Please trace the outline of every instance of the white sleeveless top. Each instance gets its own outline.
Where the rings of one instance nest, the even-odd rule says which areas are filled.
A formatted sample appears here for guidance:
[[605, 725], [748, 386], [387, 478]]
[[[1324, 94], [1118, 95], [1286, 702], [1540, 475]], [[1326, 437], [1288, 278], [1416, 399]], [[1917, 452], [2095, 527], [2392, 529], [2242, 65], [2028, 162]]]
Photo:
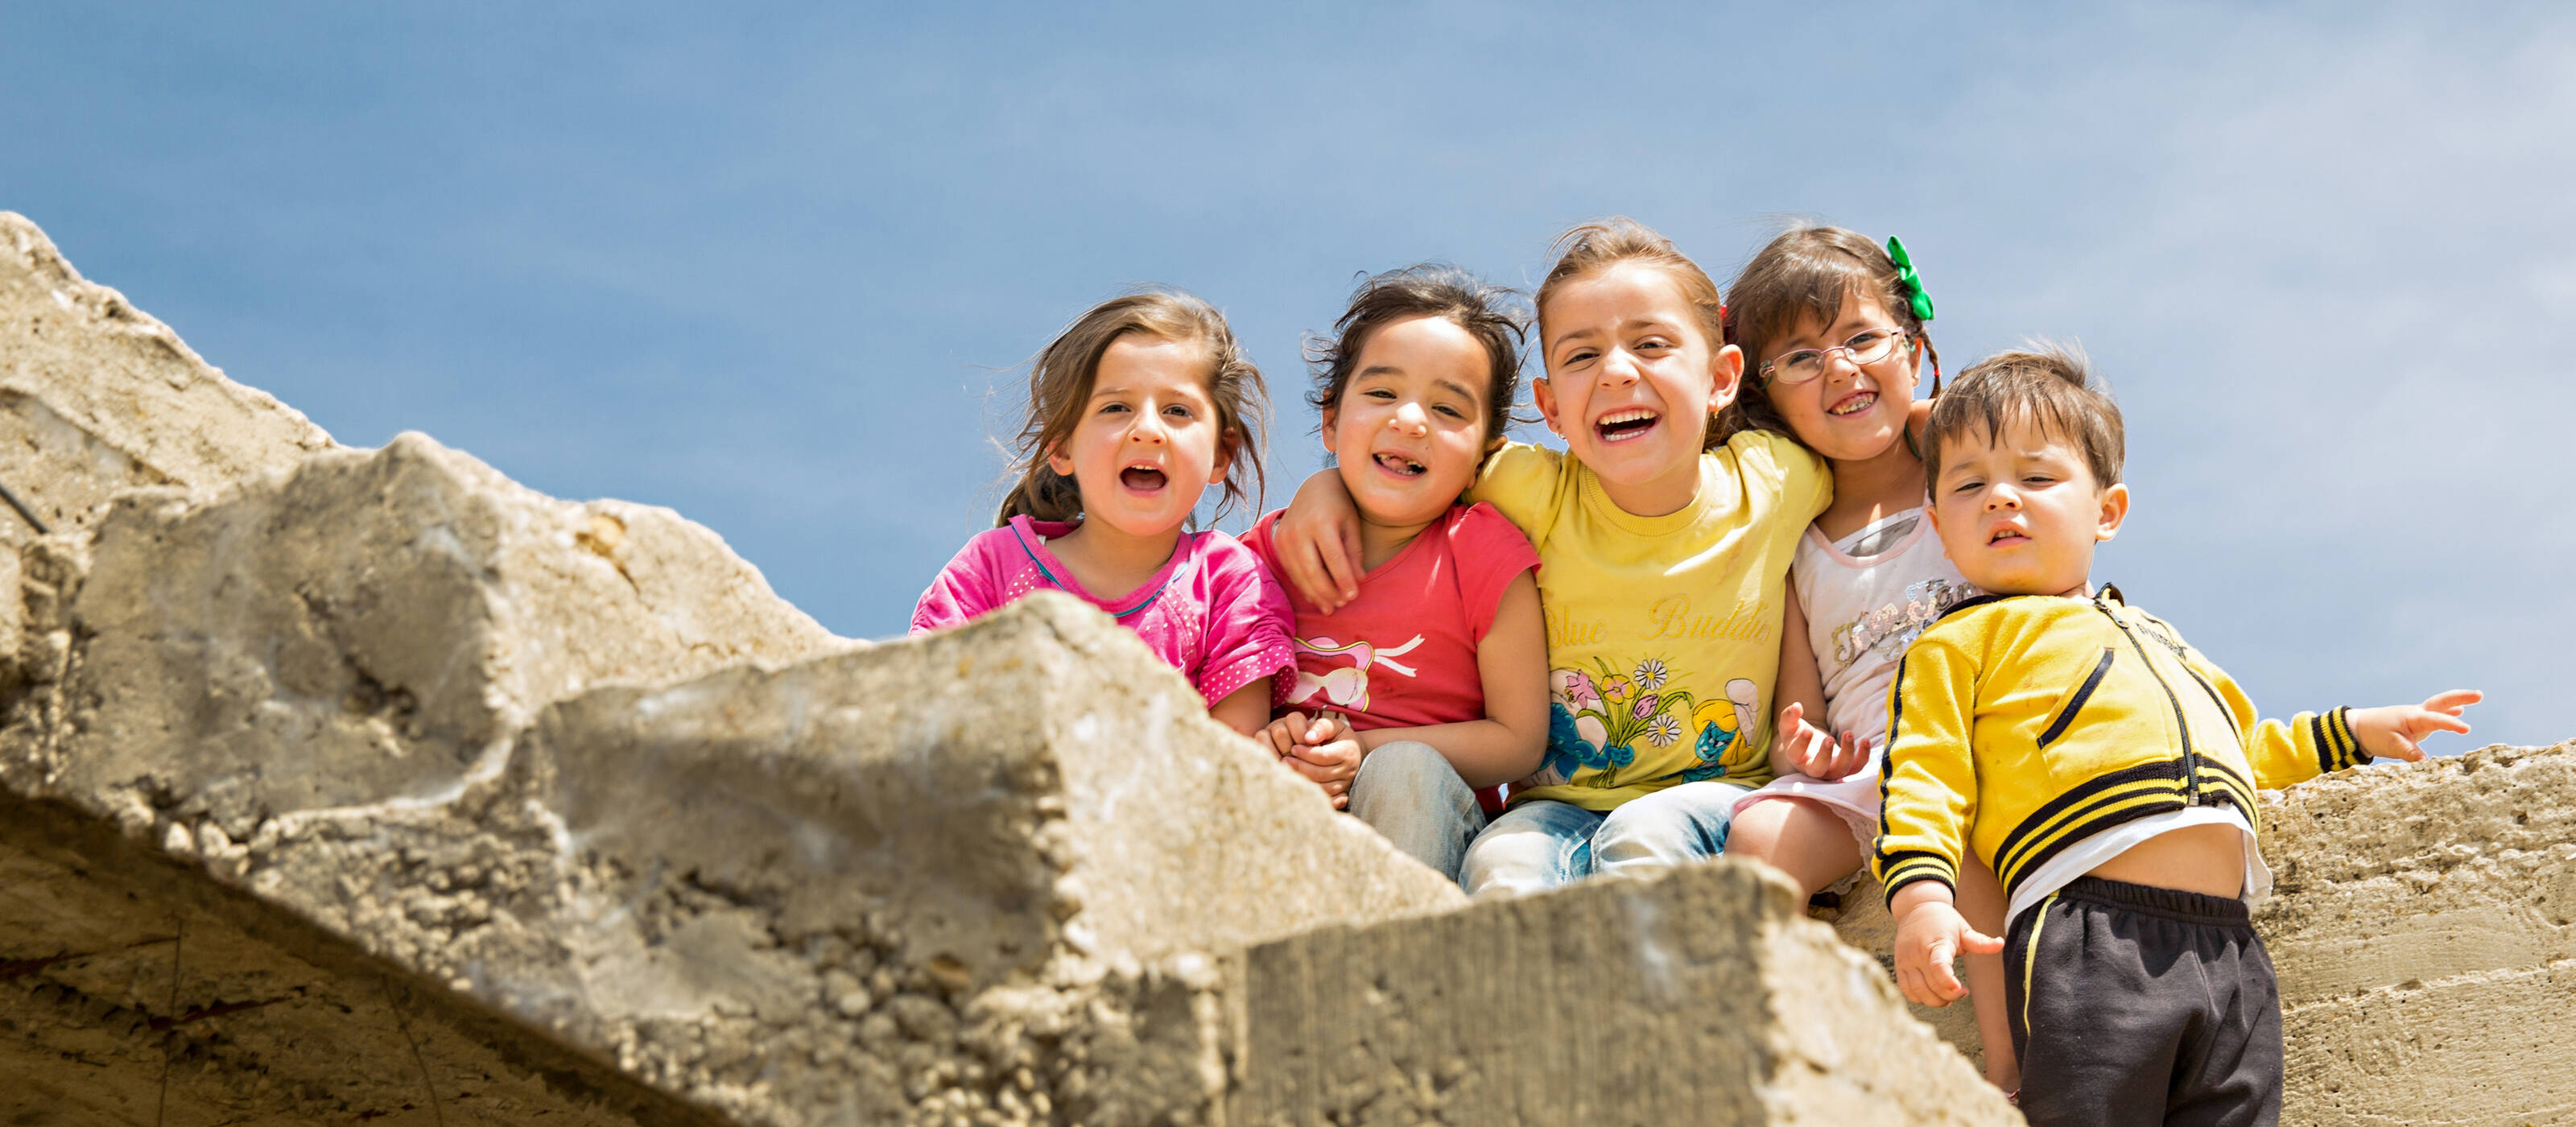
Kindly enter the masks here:
[[1906, 646], [1948, 608], [1976, 593], [1947, 558], [1922, 507], [1892, 514], [1832, 543], [1811, 525], [1798, 543], [1791, 571], [1824, 682], [1828, 730], [1838, 737], [1846, 730], [1870, 741], [1875, 749], [1885, 741], [1889, 687]]

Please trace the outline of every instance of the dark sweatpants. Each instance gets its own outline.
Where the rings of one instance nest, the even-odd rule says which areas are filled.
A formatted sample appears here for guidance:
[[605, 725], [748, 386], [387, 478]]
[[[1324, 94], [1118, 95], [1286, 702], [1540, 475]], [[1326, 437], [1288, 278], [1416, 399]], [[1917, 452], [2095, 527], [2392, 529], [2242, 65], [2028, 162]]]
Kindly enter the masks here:
[[2007, 1002], [2022, 1074], [2021, 1107], [2033, 1127], [2117, 1125], [2273, 1126], [2281, 1107], [2283, 1049], [2278, 994], [2273, 968], [2241, 901], [2085, 876], [2015, 918], [2006, 932]]

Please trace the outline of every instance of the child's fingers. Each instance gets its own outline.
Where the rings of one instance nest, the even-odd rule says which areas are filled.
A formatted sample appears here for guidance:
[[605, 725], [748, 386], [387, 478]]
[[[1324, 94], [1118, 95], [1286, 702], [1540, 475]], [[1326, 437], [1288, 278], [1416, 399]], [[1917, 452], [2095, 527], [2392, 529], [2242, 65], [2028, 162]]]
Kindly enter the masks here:
[[2410, 762], [2421, 762], [2427, 757], [2419, 746], [2403, 732], [2391, 730], [2387, 735], [2392, 747], [2389, 755]]
[[1970, 928], [1962, 930], [1960, 941], [1962, 952], [1966, 954], [1986, 955], [1999, 953], [2004, 945], [2004, 939], [1987, 935]]
[[1950, 939], [1940, 938], [1932, 941], [1926, 972], [1927, 985], [1931, 993], [1940, 1000], [1937, 1004], [1944, 1005], [1966, 995], [1966, 990], [1956, 977], [1953, 964], [1957, 951]]
[[1921, 974], [1911, 967], [1901, 965], [1898, 969], [1898, 984], [1902, 995], [1910, 1002], [1926, 1005], [1934, 1004], [1928, 992], [1923, 989]]
[[1338, 588], [1329, 574], [1321, 541], [1297, 551], [1284, 551], [1279, 554], [1285, 576], [1301, 595], [1329, 613], [1339, 605]]
[[1355, 537], [1352, 531], [1336, 527], [1331, 535], [1317, 538], [1313, 548], [1319, 563], [1319, 574], [1316, 578], [1321, 590], [1309, 590], [1308, 595], [1330, 614], [1356, 598], [1357, 589], [1356, 546], [1349, 542]]
[[2444, 710], [2424, 709], [2417, 712], [2404, 726], [2408, 735], [2419, 738], [2436, 730], [2466, 734], [2470, 729], [2470, 724], [2459, 718], [2457, 710]]
[[1803, 702], [1793, 701], [1780, 710], [1776, 726], [1776, 731], [1787, 732], [1796, 732], [1803, 718]]
[[1342, 521], [1338, 529], [1343, 566], [1341, 587], [1345, 603], [1356, 599], [1360, 574], [1359, 562], [1363, 557], [1363, 548], [1356, 519]]
[[2457, 716], [2466, 707], [2483, 701], [2483, 692], [2476, 690], [2451, 690], [2436, 695], [2423, 703], [2425, 709]]

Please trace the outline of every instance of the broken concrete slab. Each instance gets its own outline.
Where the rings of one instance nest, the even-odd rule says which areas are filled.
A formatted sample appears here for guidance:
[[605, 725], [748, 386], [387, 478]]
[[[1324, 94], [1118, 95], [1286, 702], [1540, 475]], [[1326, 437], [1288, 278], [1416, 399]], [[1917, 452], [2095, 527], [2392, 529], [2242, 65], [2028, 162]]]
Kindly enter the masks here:
[[1921, 1024], [1906, 1019], [1903, 1001], [1878, 965], [1805, 916], [1793, 885], [1761, 866], [1727, 860], [1636, 879], [1604, 879], [1528, 897], [1481, 899], [1461, 912], [1373, 925], [1323, 928], [1246, 951], [1231, 1004], [1243, 1036], [1229, 1122], [1236, 1125], [1474, 1123], [2015, 1124], [2021, 1119], [1975, 1069]]
[[[1331, 807], [1318, 791], [1206, 717], [1194, 691], [1111, 620], [1061, 597], [1038, 596], [954, 632], [772, 668], [747, 664], [667, 686], [605, 686], [558, 701], [515, 732], [500, 718], [483, 768], [425, 781], [408, 761], [471, 740], [394, 734], [412, 754], [369, 757], [322, 722], [279, 726], [238, 742], [158, 740], [140, 684], [84, 694], [88, 728], [63, 742], [45, 807], [166, 857], [195, 857], [214, 881], [383, 964], [373, 983], [303, 969], [320, 958], [293, 944], [222, 944], [188, 969], [200, 1010], [250, 999], [319, 998], [318, 1005], [262, 1007], [259, 1020], [343, 1045], [384, 1045], [384, 1020], [447, 1032], [505, 1016], [587, 1063], [505, 1086], [517, 1056], [427, 1048], [401, 1076], [432, 1077], [448, 1110], [503, 1098], [637, 1120], [697, 1107], [743, 1123], [925, 1122], [1215, 1122], [1226, 1092], [1219, 956], [1314, 924], [1454, 909], [1464, 896]], [[0, 930], [0, 955], [29, 961], [45, 995], [12, 1002], [15, 1024], [59, 1019], [57, 998], [138, 1014], [122, 1051], [121, 1089], [138, 1090], [162, 1040], [132, 1039], [189, 1012], [134, 990], [102, 1002], [100, 975], [153, 982], [151, 941], [177, 925], [164, 896], [144, 910], [93, 904], [69, 915], [105, 914], [114, 933], [75, 937]], [[302, 1077], [258, 1079], [235, 1056], [207, 1067], [236, 1109], [290, 1088], [375, 1107], [387, 1090], [339, 1092]], [[167, 636], [165, 623], [110, 618], [79, 654], [144, 664], [106, 640]], [[240, 776], [307, 753], [339, 757], [331, 778]], [[119, 512], [104, 527], [89, 597], [127, 532]], [[211, 651], [238, 622], [193, 620], [192, 652]], [[364, 653], [366, 614], [347, 615], [340, 654]], [[338, 513], [338, 536], [366, 542], [380, 533]], [[614, 1078], [660, 1099], [607, 1100]], [[157, 766], [197, 754], [222, 770]], [[384, 1000], [439, 997], [444, 1010]], [[442, 617], [489, 623], [490, 608]], [[148, 744], [157, 759], [113, 758]], [[467, 726], [419, 720], [431, 735]], [[224, 820], [257, 817], [239, 836]]]
[[2280, 977], [2287, 1044], [2284, 1123], [2324, 1124], [2423, 1122], [2515, 1124], [2576, 1119], [2576, 1043], [2570, 1043], [2566, 1015], [2576, 1011], [2576, 740], [2549, 749], [2489, 747], [2455, 758], [2351, 770], [2266, 796], [2264, 851], [2276, 874], [2276, 893], [2255, 915]]
[[66, 551], [32, 552], [50, 622], [29, 621], [22, 663], [34, 683], [0, 752], [0, 771], [29, 795], [54, 795], [151, 835], [175, 834], [211, 856], [227, 855], [276, 818], [296, 812], [452, 793], [547, 702], [598, 682], [670, 680], [745, 661], [781, 662], [849, 647], [781, 599], [713, 534], [665, 510], [617, 502], [567, 503], [543, 497], [424, 437], [406, 434], [379, 451], [336, 449], [223, 492], [126, 491], [105, 508], [82, 563]]
[[[332, 448], [330, 437], [298, 412], [263, 392], [235, 383], [200, 358], [165, 325], [131, 305], [116, 290], [84, 281], [40, 229], [22, 216], [0, 210], [0, 482], [50, 530], [88, 529], [109, 497], [122, 488], [156, 486], [208, 489], [263, 472], [284, 471], [304, 456]], [[18, 515], [0, 508], [0, 545], [21, 545], [38, 533]]]

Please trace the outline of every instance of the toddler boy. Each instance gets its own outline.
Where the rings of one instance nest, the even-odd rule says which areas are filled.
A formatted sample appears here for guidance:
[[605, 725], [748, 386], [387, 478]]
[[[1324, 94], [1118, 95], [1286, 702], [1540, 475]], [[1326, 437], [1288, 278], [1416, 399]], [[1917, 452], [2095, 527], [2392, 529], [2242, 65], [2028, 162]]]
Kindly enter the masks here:
[[[1911, 1001], [1942, 1006], [1965, 994], [1950, 968], [1955, 954], [2005, 949], [2007, 1006], [2023, 1080], [2021, 1104], [2031, 1124], [2274, 1124], [2281, 1104], [2282, 1053], [2277, 984], [2246, 907], [2269, 892], [2270, 876], [2255, 848], [2255, 794], [2386, 755], [2421, 760], [2417, 742], [2435, 730], [2468, 731], [2458, 714], [2480, 694], [2455, 690], [2417, 705], [2300, 714], [2288, 722], [2261, 721], [2233, 681], [2161, 622], [2088, 583], [2094, 545], [2113, 536], [2127, 513], [2121, 416], [2075, 355], [2053, 351], [2003, 353], [1972, 368], [1935, 403], [1923, 440], [1933, 523], [1952, 562], [1987, 595], [1963, 602], [1922, 633], [1905, 655], [1892, 691], [1882, 824], [1872, 862], [1899, 926], [1895, 949], [1900, 988]], [[1957, 870], [1969, 848], [1989, 863], [2010, 896], [2004, 939], [1976, 934], [1951, 906]]]

